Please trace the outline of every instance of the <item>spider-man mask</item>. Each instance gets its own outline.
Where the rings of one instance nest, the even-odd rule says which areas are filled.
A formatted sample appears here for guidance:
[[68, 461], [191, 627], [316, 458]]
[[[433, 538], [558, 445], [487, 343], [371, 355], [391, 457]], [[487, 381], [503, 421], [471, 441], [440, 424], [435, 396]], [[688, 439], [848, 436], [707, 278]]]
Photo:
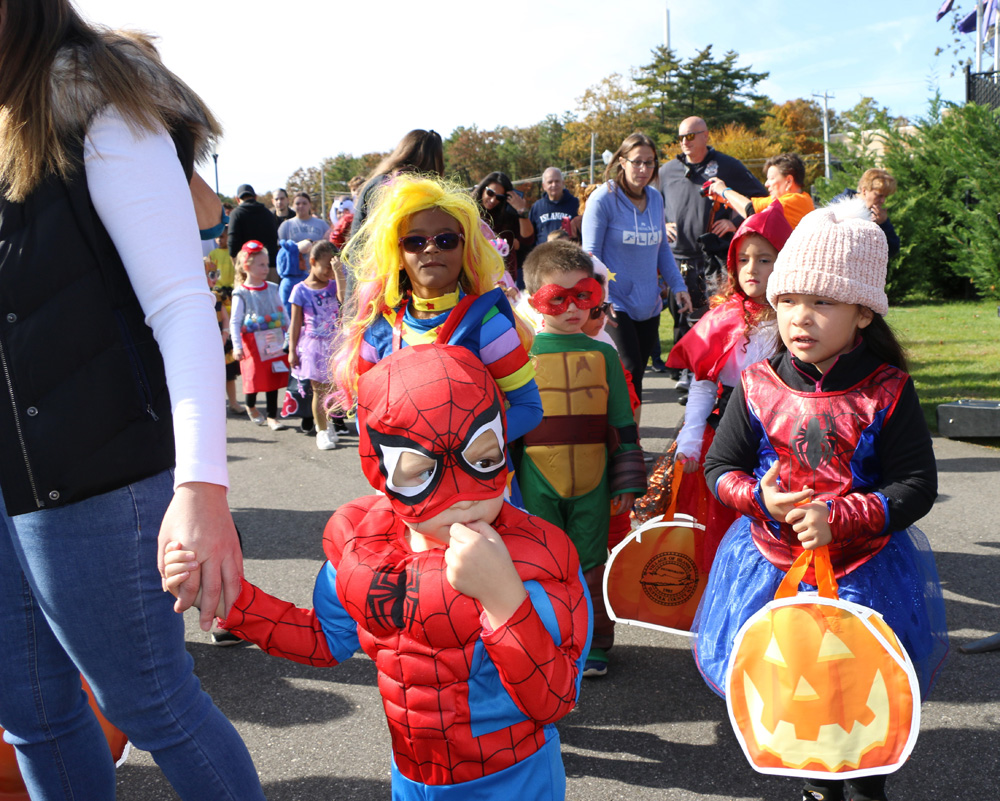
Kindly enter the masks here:
[[579, 310], [587, 310], [598, 306], [603, 300], [603, 289], [599, 282], [591, 276], [580, 280], [572, 288], [566, 288], [556, 284], [547, 284], [541, 287], [531, 297], [529, 301], [530, 305], [541, 314], [555, 316], [563, 314], [567, 309], [571, 300]]
[[[373, 487], [385, 493], [398, 514], [408, 523], [426, 521], [458, 501], [493, 499], [504, 492], [507, 471], [503, 458], [487, 466], [469, 459], [469, 447], [481, 437], [495, 435], [501, 454], [505, 443], [505, 415], [499, 390], [483, 363], [463, 347], [427, 344], [405, 347], [379, 362], [359, 379], [358, 398], [359, 449], [363, 471]], [[415, 485], [398, 485], [395, 479], [400, 458], [409, 451], [434, 462]]]

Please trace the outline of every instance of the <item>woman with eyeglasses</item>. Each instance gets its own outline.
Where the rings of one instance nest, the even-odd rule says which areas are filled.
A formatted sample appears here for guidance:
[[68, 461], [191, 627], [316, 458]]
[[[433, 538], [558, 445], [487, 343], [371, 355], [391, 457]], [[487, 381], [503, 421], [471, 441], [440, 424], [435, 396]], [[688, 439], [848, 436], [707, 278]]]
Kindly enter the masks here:
[[473, 198], [483, 210], [482, 218], [490, 227], [496, 235], [506, 243], [508, 253], [504, 254], [505, 268], [512, 281], [517, 282], [517, 251], [524, 247], [530, 246], [535, 229], [528, 218], [529, 206], [523, 196], [516, 192], [509, 177], [504, 172], [492, 172], [485, 177], [473, 191]]
[[67, 0], [0, 0], [0, 362], [0, 443], [0, 724], [13, 747], [31, 799], [114, 799], [116, 780], [111, 750], [80, 686], [83, 673], [107, 719], [153, 757], [183, 801], [264, 801], [255, 767], [238, 733], [199, 685], [185, 643], [185, 625], [161, 583], [159, 542], [181, 539], [207, 557], [185, 586], [177, 610], [188, 608], [201, 588], [209, 596], [200, 622], [207, 631], [220, 601], [227, 608], [238, 595], [243, 559], [228, 506], [222, 345], [205, 276], [190, 183], [195, 160], [207, 159], [220, 126], [198, 96], [165, 66], [148, 38], [89, 25]]
[[628, 136], [612, 157], [605, 171], [605, 182], [588, 198], [582, 222], [582, 248], [605, 263], [614, 277], [610, 283], [610, 296], [618, 325], [609, 330], [638, 395], [642, 398], [642, 380], [646, 364], [659, 337], [659, 320], [662, 303], [658, 281], [660, 275], [675, 293], [680, 306], [690, 310], [690, 296], [674, 261], [665, 234], [662, 196], [651, 183], [659, 171], [655, 143], [643, 133], [637, 132]]

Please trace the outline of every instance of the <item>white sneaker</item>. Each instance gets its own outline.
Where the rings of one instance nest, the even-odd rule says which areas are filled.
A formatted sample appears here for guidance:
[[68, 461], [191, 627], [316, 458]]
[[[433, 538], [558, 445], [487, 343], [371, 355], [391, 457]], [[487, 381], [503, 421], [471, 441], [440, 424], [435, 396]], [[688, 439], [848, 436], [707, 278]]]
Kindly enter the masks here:
[[329, 417], [326, 431], [327, 435], [334, 446], [339, 445], [339, 437], [333, 419]]
[[675, 389], [686, 391], [690, 388], [693, 376], [690, 370], [684, 368], [680, 378], [675, 385]]
[[336, 440], [332, 439], [327, 431], [323, 430], [317, 432], [316, 439], [316, 445], [319, 450], [332, 450], [336, 448], [337, 444]]
[[287, 430], [289, 427], [277, 419], [271, 418], [267, 420], [267, 424], [269, 428], [273, 431], [278, 431]]

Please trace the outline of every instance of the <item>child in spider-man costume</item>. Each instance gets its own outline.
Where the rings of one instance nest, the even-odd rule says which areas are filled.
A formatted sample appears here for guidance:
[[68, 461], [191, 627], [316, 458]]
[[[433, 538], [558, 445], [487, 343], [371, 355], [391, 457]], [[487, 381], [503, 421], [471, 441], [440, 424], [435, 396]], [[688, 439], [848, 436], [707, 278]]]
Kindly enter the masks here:
[[[708, 684], [721, 695], [734, 636], [748, 618], [770, 600], [793, 560], [804, 550], [827, 544], [842, 598], [878, 611], [902, 642], [914, 664], [925, 699], [948, 649], [943, 600], [928, 540], [913, 524], [929, 511], [936, 497], [936, 466], [929, 433], [900, 346], [883, 318], [889, 307], [884, 289], [887, 263], [887, 239], [862, 205], [851, 201], [808, 214], [789, 237], [776, 262], [767, 287], [767, 301], [775, 307], [782, 347], [775, 356], [746, 368], [734, 392], [705, 461], [705, 477], [720, 501], [741, 513], [721, 543], [694, 623], [696, 662]], [[840, 782], [809, 781], [803, 799], [862, 801], [885, 798], [883, 775]], [[816, 580], [811, 567], [800, 590], [815, 589]]]
[[[247, 583], [221, 625], [275, 655], [312, 665], [336, 665], [360, 647], [374, 660], [393, 745], [393, 799], [563, 799], [565, 780], [555, 723], [575, 706], [583, 663], [589, 644], [591, 611], [574, 546], [561, 530], [504, 502], [504, 409], [500, 393], [484, 365], [464, 347], [419, 344], [383, 360], [359, 380], [358, 419], [362, 468], [373, 487], [386, 494], [361, 498], [338, 509], [326, 527], [323, 540], [327, 559], [316, 580], [313, 609], [299, 609]], [[180, 586], [196, 558], [192, 552], [170, 550], [167, 559], [168, 587]]]

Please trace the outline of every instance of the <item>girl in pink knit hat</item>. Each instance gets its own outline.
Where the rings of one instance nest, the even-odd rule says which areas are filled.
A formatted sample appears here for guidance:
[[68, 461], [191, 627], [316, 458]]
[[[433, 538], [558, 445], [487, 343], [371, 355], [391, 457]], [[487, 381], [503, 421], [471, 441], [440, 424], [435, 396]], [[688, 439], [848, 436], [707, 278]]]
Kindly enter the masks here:
[[[887, 239], [861, 204], [850, 201], [808, 214], [787, 240], [768, 282], [766, 297], [775, 310], [782, 344], [777, 354], [744, 370], [705, 460], [706, 481], [720, 501], [742, 515], [731, 527], [719, 547], [695, 621], [694, 658], [708, 685], [721, 695], [734, 637], [745, 621], [771, 599], [792, 562], [804, 550], [827, 545], [842, 599], [875, 609], [895, 632], [915, 665], [923, 698], [929, 693], [948, 648], [943, 602], [932, 553], [925, 537], [913, 524], [931, 509], [937, 494], [936, 467], [929, 433], [899, 344], [883, 318], [889, 308], [884, 289], [887, 263]], [[839, 781], [809, 780], [802, 799], [861, 801], [885, 798], [885, 775]], [[800, 589], [815, 589], [816, 579], [811, 567]]]

